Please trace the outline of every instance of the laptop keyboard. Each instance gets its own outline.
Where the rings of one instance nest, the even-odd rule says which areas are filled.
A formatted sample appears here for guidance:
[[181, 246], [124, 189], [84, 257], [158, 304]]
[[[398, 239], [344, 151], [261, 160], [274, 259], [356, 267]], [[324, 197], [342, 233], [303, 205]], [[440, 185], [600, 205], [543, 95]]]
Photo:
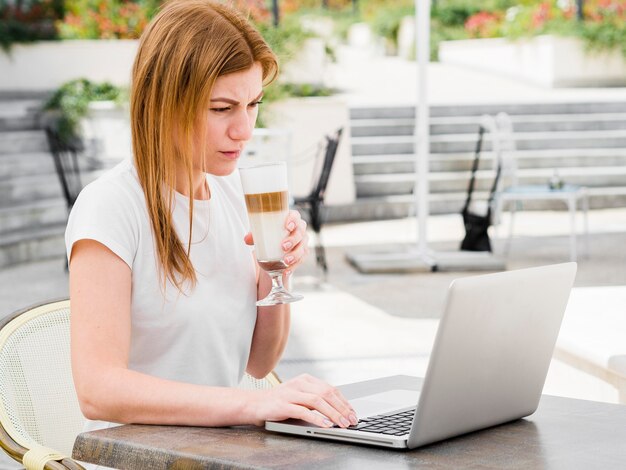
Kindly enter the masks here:
[[346, 429], [350, 429], [379, 434], [400, 436], [409, 433], [413, 420], [415, 414], [416, 408], [392, 414], [372, 416], [360, 420], [356, 426], [351, 426]]

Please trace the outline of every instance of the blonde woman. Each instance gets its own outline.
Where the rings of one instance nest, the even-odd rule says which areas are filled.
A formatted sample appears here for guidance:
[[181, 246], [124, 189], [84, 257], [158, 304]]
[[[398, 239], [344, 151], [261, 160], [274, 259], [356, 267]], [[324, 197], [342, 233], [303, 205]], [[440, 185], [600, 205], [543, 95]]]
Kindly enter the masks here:
[[[297, 418], [325, 427], [356, 424], [355, 412], [338, 390], [311, 376], [300, 376], [268, 391], [250, 391], [235, 389], [245, 371], [260, 379], [275, 367], [286, 345], [290, 321], [289, 306], [255, 307], [256, 300], [265, 296], [270, 288], [269, 276], [256, 265], [237, 168], [238, 159], [254, 128], [263, 85], [274, 79], [278, 68], [276, 58], [257, 31], [243, 17], [226, 6], [206, 0], [181, 0], [167, 3], [143, 33], [132, 73], [131, 114], [134, 161], [125, 161], [83, 190], [71, 213], [66, 235], [70, 272], [72, 366], [78, 398], [90, 430], [118, 423], [144, 423], [213, 426], [261, 424], [266, 420]], [[293, 210], [284, 223], [289, 233], [283, 242], [286, 263], [294, 270], [307, 253], [306, 225]]]

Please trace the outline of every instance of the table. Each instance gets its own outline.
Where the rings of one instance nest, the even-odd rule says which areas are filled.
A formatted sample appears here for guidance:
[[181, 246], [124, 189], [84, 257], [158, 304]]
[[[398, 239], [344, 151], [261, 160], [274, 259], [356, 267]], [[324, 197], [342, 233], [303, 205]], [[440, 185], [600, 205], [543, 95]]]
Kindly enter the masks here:
[[[170, 426], [128, 425], [80, 434], [74, 444], [73, 459], [126, 469], [253, 469], [260, 468], [283, 469], [407, 469], [418, 468], [455, 469], [459, 468], [502, 469], [578, 469], [601, 468], [605, 470], [626, 468], [626, 406], [563, 398], [543, 395], [537, 413], [524, 419], [409, 451], [399, 451], [275, 434], [256, 427], [209, 428]], [[419, 387], [419, 379], [411, 379], [414, 386]]]
[[[588, 216], [589, 203], [587, 187], [565, 184], [561, 187], [552, 189], [547, 185], [519, 185], [508, 187], [496, 194], [497, 206], [508, 201], [514, 203], [529, 200], [563, 200], [567, 205], [570, 217], [570, 261], [577, 261], [576, 219], [576, 215], [579, 199], [581, 202], [581, 208], [583, 213], [585, 252], [589, 255]], [[509, 234], [505, 248], [505, 254], [509, 251], [513, 234], [513, 222], [515, 211], [515, 203], [510, 207], [511, 217], [509, 230]]]

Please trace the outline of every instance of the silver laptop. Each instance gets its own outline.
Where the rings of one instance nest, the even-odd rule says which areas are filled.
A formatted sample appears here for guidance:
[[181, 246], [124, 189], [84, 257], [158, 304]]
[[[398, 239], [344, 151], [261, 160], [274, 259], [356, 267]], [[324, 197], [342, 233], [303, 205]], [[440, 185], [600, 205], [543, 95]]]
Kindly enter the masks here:
[[348, 428], [320, 428], [303, 421], [293, 420], [265, 423], [266, 430], [312, 437], [396, 448], [414, 448], [455, 436], [518, 419], [532, 414], [537, 408], [576, 271], [576, 263], [567, 263], [457, 279], [451, 284], [424, 380], [406, 376], [396, 376], [350, 384], [339, 387], [355, 409], [360, 420], [359, 425]]

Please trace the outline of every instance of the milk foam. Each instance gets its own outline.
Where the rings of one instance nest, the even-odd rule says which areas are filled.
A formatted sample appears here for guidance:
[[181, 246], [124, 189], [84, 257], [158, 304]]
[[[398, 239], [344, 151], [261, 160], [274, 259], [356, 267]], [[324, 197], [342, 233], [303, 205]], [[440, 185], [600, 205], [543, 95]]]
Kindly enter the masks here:
[[249, 214], [250, 225], [253, 235], [256, 254], [257, 259], [261, 261], [273, 261], [282, 259], [285, 254], [282, 248], [281, 244], [288, 232], [285, 228], [285, 223], [288, 213], [287, 209], [286, 211], [264, 212]]
[[252, 167], [243, 167], [239, 169], [243, 189], [245, 194], [255, 194], [276, 192], [288, 190], [287, 177], [287, 170], [285, 162], [277, 162], [281, 164], [264, 164]]

